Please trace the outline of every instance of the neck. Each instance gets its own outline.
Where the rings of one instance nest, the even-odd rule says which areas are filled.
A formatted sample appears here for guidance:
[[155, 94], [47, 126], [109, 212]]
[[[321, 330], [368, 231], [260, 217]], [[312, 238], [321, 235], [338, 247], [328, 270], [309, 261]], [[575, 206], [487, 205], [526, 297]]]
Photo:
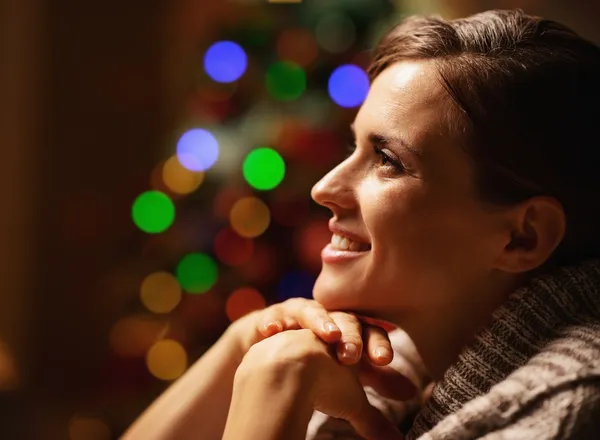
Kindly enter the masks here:
[[517, 287], [513, 285], [497, 292], [470, 296], [473, 300], [462, 302], [456, 302], [439, 307], [422, 310], [414, 310], [402, 312], [393, 317], [389, 316], [389, 321], [398, 324], [408, 335], [414, 343], [431, 378], [435, 380], [441, 379], [449, 366], [453, 364], [464, 347], [469, 344], [478, 331], [490, 321], [495, 310], [506, 300], [508, 296]]

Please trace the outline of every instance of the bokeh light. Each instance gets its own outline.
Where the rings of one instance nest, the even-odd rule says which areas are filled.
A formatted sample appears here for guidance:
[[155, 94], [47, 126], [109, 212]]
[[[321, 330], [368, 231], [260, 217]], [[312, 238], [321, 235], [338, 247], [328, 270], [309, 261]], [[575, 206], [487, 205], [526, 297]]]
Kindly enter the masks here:
[[214, 81], [225, 83], [229, 83], [237, 80], [245, 73], [248, 63], [247, 56], [243, 48], [237, 43], [230, 41], [220, 41], [209, 47], [204, 57], [204, 66], [207, 73]]
[[272, 282], [276, 277], [279, 270], [278, 260], [273, 248], [265, 244], [257, 242], [251, 259], [243, 265], [237, 268], [240, 274], [250, 283], [258, 283], [262, 284]]
[[211, 289], [217, 281], [218, 273], [218, 267], [211, 257], [202, 253], [191, 253], [182, 258], [178, 264], [176, 270], [176, 276], [181, 286], [186, 292], [194, 294], [204, 293]]
[[[169, 195], [169, 196], [178, 196], [172, 193], [171, 192], [164, 182], [163, 175], [163, 168], [166, 161], [161, 161], [154, 167], [150, 175], [149, 182], [151, 189], [159, 191]], [[172, 197], [172, 200], [176, 200], [176, 198]]]
[[263, 309], [266, 305], [264, 297], [256, 289], [248, 287], [242, 287], [231, 293], [226, 302], [226, 313], [228, 317], [232, 322], [253, 311]]
[[291, 61], [302, 67], [307, 67], [313, 63], [316, 59], [318, 54], [318, 48], [314, 36], [308, 30], [299, 28], [284, 29], [277, 40], [277, 53], [280, 59]]
[[232, 207], [240, 199], [246, 197], [251, 196], [252, 192], [247, 186], [232, 186], [223, 188], [217, 193], [213, 201], [213, 213], [216, 218], [225, 220], [229, 219]]
[[255, 149], [248, 154], [243, 164], [243, 175], [249, 185], [258, 190], [269, 190], [274, 188], [281, 183], [285, 175], [285, 163], [279, 153], [271, 148], [264, 147]]
[[192, 171], [183, 166], [176, 156], [172, 156], [163, 164], [162, 173], [163, 182], [168, 189], [174, 193], [179, 194], [188, 194], [196, 190], [200, 186], [204, 179], [204, 173], [201, 171]]
[[252, 238], [259, 236], [266, 231], [270, 223], [270, 212], [268, 206], [261, 200], [255, 197], [246, 197], [237, 201], [233, 206], [230, 213], [230, 222], [231, 226], [241, 237]]
[[156, 342], [150, 349], [147, 354], [146, 359], [147, 366], [150, 373], [159, 379], [169, 381], [179, 378], [186, 370], [188, 361], [186, 351], [180, 343], [171, 339], [164, 339]]
[[322, 267], [321, 252], [326, 245], [331, 241], [332, 232], [329, 229], [327, 220], [313, 220], [307, 225], [295, 232], [294, 248], [295, 248], [302, 264], [309, 270], [316, 271]]
[[213, 134], [204, 129], [199, 128], [195, 128], [187, 131], [179, 138], [176, 149], [179, 162], [186, 168], [191, 171], [205, 171], [212, 167], [217, 161], [219, 154], [219, 146], [217, 141]]
[[[309, 127], [306, 123], [297, 122], [290, 120], [277, 129], [274, 134], [274, 142], [278, 147], [278, 151], [282, 151], [286, 158], [291, 163], [299, 163], [307, 165], [312, 168], [321, 167], [323, 175], [338, 163], [343, 152], [340, 134], [331, 130], [327, 130]], [[309, 191], [305, 191], [305, 195], [309, 196]], [[322, 175], [320, 171], [318, 175]]]
[[295, 63], [290, 61], [282, 61], [271, 64], [268, 68], [266, 76], [266, 86], [267, 90], [272, 97], [278, 100], [285, 101], [291, 101], [300, 97], [303, 93], [306, 87], [306, 75], [303, 69]]
[[198, 336], [202, 337], [208, 335], [213, 335], [216, 328], [222, 329], [228, 320], [225, 313], [226, 291], [220, 291], [216, 286], [205, 294], [199, 295], [184, 295], [180, 304], [173, 313], [183, 325], [187, 333], [191, 335], [196, 341]]
[[147, 191], [138, 196], [134, 202], [132, 208], [132, 217], [134, 222], [138, 228], [147, 233], [159, 233], [164, 231], [172, 225], [175, 217], [175, 207], [171, 199], [165, 194], [159, 191]]
[[359, 107], [364, 101], [368, 93], [370, 85], [368, 76], [364, 70], [355, 65], [347, 64], [339, 67], [333, 72], [329, 79], [328, 88], [329, 93], [334, 102], [342, 107], [349, 108]]
[[312, 298], [312, 293], [315, 282], [315, 277], [310, 273], [302, 271], [292, 271], [283, 276], [277, 286], [277, 296], [280, 301], [284, 301], [291, 298], [297, 297]]
[[220, 261], [226, 265], [235, 267], [246, 263], [253, 256], [254, 244], [252, 240], [239, 235], [229, 227], [226, 227], [217, 234], [214, 241], [214, 248], [215, 254]]
[[195, 120], [201, 120], [205, 124], [217, 124], [227, 119], [235, 109], [234, 102], [231, 98], [237, 88], [237, 83], [230, 83], [228, 84], [211, 84], [212, 87], [203, 87], [198, 89], [188, 97], [187, 104], [187, 109], [191, 118]]
[[272, 198], [269, 205], [271, 210], [272, 217], [274, 221], [281, 225], [291, 227], [296, 227], [305, 223], [310, 211], [310, 196], [306, 193], [299, 194], [289, 191], [278, 191]]
[[154, 342], [162, 337], [168, 331], [168, 325], [163, 319], [147, 314], [138, 314], [122, 318], [114, 324], [110, 333], [110, 345], [114, 352], [118, 355], [125, 358], [134, 358], [143, 357], [147, 350]]
[[78, 415], [71, 417], [68, 426], [68, 432], [69, 440], [109, 440], [112, 438], [110, 429], [104, 421], [97, 417]]
[[286, 118], [284, 112], [274, 110], [273, 105], [274, 103], [269, 100], [261, 99], [258, 103], [254, 104], [244, 115], [240, 121], [238, 126], [237, 133], [249, 147], [247, 151], [259, 145], [263, 145], [266, 143], [272, 143], [270, 138], [265, 138], [265, 135], [273, 131], [273, 128], [279, 126]]
[[169, 313], [177, 306], [181, 299], [181, 288], [178, 281], [171, 273], [160, 271], [148, 275], [142, 282], [140, 290], [140, 298], [145, 307], [150, 311], [156, 313]]
[[319, 21], [315, 30], [315, 36], [320, 46], [327, 51], [335, 54], [344, 52], [352, 46], [356, 38], [356, 28], [353, 21], [345, 14], [336, 12], [332, 12], [323, 16]]
[[20, 383], [19, 371], [16, 364], [15, 357], [12, 351], [4, 342], [0, 341], [0, 392], [4, 392], [11, 391], [19, 387]]

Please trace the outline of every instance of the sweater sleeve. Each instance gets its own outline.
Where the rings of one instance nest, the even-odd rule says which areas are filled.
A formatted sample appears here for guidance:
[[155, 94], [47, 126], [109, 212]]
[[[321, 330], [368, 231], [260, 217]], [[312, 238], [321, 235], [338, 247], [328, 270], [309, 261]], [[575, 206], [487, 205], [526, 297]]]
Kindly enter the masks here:
[[488, 394], [476, 398], [464, 405], [461, 409], [445, 418], [427, 433], [421, 436], [418, 440], [440, 440], [444, 439], [461, 440], [473, 439], [488, 440], [548, 440], [597, 439], [600, 432], [600, 370], [580, 375], [565, 375], [555, 382], [528, 390], [524, 381], [528, 379], [516, 375], [493, 387]]

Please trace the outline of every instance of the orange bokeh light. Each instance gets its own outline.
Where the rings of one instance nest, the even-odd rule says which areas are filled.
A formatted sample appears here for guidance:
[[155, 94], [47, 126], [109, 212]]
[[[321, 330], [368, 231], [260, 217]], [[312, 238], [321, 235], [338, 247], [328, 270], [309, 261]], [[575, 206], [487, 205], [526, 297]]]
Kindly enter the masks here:
[[266, 304], [264, 297], [255, 289], [248, 287], [244, 287], [236, 290], [228, 297], [226, 304], [226, 313], [228, 317], [232, 322], [253, 311], [265, 308]]

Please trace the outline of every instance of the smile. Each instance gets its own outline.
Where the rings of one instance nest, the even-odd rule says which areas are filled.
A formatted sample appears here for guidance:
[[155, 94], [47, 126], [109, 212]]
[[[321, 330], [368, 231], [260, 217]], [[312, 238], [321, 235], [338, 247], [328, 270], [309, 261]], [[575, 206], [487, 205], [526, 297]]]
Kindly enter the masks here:
[[346, 236], [334, 233], [332, 236], [331, 242], [323, 249], [321, 255], [323, 263], [331, 264], [336, 263], [340, 263], [362, 257], [368, 254], [371, 249], [371, 245], [369, 243], [365, 243], [352, 240], [347, 237]]
[[351, 240], [351, 239], [345, 236], [334, 233], [332, 236], [330, 244], [332, 249], [336, 250], [356, 252], [363, 252], [367, 251], [371, 249], [371, 245], [367, 243], [363, 243]]

